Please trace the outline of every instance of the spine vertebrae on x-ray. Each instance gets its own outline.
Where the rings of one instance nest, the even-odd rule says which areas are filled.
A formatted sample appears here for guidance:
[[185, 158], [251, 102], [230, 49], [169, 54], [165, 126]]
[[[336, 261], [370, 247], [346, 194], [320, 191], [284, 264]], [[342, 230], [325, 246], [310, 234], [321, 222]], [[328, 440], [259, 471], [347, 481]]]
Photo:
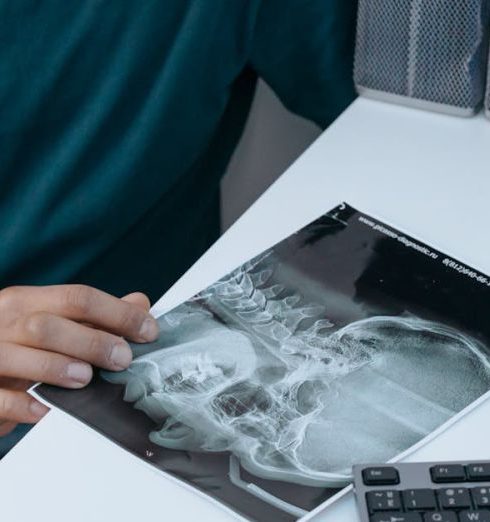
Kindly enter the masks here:
[[[275, 356], [292, 355], [321, 360], [324, 364], [328, 364], [333, 374], [346, 373], [369, 361], [374, 352], [363, 344], [356, 343], [355, 347], [346, 342], [342, 347], [332, 340], [332, 329], [335, 325], [325, 316], [326, 308], [317, 304], [301, 304], [302, 298], [298, 293], [284, 296], [287, 291], [285, 286], [277, 283], [267, 286], [274, 272], [273, 253], [270, 251], [246, 263], [199, 295], [196, 299], [204, 299], [210, 306], [228, 310], [245, 330], [258, 335], [269, 348], [267, 341], [272, 341]], [[325, 348], [333, 347], [329, 358], [325, 359]]]

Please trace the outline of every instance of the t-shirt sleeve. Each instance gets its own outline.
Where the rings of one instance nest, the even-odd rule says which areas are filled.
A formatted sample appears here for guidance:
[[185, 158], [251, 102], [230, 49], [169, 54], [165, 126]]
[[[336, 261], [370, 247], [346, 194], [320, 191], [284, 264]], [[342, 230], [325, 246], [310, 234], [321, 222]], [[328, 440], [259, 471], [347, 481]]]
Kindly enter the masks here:
[[353, 62], [357, 0], [263, 0], [257, 15], [251, 50], [251, 65], [276, 93], [287, 108], [300, 115], [314, 121], [324, 128], [330, 124], [352, 101], [356, 97], [353, 82]]

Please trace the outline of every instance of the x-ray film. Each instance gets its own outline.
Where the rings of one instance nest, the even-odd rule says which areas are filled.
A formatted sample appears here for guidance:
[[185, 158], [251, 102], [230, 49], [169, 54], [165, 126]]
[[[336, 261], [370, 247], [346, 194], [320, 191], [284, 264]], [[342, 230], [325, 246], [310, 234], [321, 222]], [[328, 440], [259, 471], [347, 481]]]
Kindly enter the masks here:
[[155, 343], [133, 346], [134, 360], [128, 370], [118, 373], [100, 372], [84, 390], [67, 390], [43, 384], [35, 390], [41, 398], [74, 416], [150, 464], [196, 488], [235, 511], [240, 517], [261, 522], [299, 520], [350, 483], [352, 464], [393, 460], [423, 442], [436, 430], [448, 425], [490, 391], [490, 323], [487, 312], [490, 294], [490, 281], [488, 277], [384, 224], [343, 204], [257, 257], [249, 261], [181, 305], [158, 318], [161, 334]]

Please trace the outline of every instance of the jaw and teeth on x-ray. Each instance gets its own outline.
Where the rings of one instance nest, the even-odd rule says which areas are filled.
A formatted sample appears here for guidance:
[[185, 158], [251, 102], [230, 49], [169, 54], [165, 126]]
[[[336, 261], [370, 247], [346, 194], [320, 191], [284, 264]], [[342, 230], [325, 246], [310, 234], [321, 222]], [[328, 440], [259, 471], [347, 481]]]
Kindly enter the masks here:
[[342, 486], [349, 482], [352, 464], [370, 461], [386, 461], [412, 446], [490, 389], [490, 363], [487, 348], [474, 339], [451, 327], [411, 316], [372, 316], [341, 326], [330, 321], [325, 305], [313, 303], [291, 287], [299, 287], [273, 278], [277, 261], [271, 251], [244, 265], [191, 300], [159, 318], [161, 335], [155, 343], [135, 348], [136, 357], [127, 371], [119, 373], [104, 372], [103, 377], [111, 382], [125, 384], [125, 399], [147, 414], [159, 427], [148, 435], [152, 442], [166, 448], [199, 452], [231, 452], [248, 472], [258, 477], [320, 487]]

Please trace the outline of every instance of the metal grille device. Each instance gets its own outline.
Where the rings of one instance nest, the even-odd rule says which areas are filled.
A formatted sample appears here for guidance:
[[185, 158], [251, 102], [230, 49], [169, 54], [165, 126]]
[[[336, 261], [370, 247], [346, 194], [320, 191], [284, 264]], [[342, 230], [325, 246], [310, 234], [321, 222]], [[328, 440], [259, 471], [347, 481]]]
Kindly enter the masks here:
[[490, 0], [359, 0], [357, 39], [354, 76], [359, 93], [367, 96], [457, 115], [469, 116], [477, 112], [484, 99], [486, 62], [490, 24]]

